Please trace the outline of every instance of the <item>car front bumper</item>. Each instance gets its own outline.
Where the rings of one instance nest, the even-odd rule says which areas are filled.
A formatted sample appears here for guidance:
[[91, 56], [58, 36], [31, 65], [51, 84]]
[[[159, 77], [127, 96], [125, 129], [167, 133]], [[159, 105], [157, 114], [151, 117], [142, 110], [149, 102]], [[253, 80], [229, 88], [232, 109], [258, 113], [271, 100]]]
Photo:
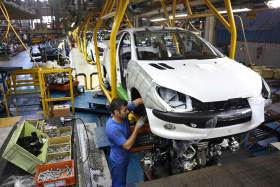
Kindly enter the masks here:
[[185, 113], [181, 113], [163, 112], [152, 109], [146, 108], [147, 113], [151, 130], [155, 134], [161, 137], [169, 139], [186, 140], [195, 140], [208, 139], [232, 135], [242, 133], [250, 130], [256, 127], [261, 124], [264, 120], [264, 112], [265, 100], [260, 98], [256, 98], [254, 99], [248, 99], [249, 104], [251, 108], [246, 108], [242, 109], [232, 110], [224, 112], [207, 112]]

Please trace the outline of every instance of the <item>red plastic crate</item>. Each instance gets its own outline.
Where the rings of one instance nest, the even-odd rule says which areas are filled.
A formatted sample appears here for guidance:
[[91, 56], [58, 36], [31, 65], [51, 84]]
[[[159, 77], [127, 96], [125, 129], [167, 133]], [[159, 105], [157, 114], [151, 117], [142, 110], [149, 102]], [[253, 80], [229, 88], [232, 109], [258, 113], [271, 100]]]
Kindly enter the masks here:
[[[73, 160], [70, 160], [66, 161], [54, 163], [41, 165], [38, 165], [36, 168], [35, 181], [38, 187], [56, 187], [73, 185], [76, 183], [75, 179], [74, 162]], [[45, 171], [50, 170], [66, 168], [67, 166], [71, 168], [72, 170], [71, 176], [63, 176], [63, 175], [59, 178], [54, 180], [40, 181], [39, 181], [38, 177], [40, 173]]]

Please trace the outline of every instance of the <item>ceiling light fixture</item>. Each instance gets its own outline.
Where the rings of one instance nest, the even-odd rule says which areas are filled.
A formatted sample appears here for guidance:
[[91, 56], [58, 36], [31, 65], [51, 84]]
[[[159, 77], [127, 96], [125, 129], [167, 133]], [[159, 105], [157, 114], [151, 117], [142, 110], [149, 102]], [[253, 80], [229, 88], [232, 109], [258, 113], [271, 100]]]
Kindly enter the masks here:
[[278, 0], [270, 0], [264, 3], [266, 4], [268, 8], [275, 9], [276, 8], [280, 8], [280, 1]]
[[[164, 21], [167, 19], [165, 18], [154, 18], [156, 19], [152, 19], [149, 21], [156, 22]], [[175, 16], [175, 18], [184, 17], [188, 15], [189, 14], [179, 14]], [[169, 19], [173, 19], [173, 16], [169, 16]]]
[[[246, 12], [250, 11], [253, 9], [245, 8], [242, 8], [238, 9], [233, 9], [232, 11], [233, 13]], [[228, 12], [226, 11], [219, 11], [220, 14], [224, 14]]]
[[167, 19], [165, 18], [154, 18], [156, 19], [152, 19], [149, 21], [156, 22], [165, 21]]

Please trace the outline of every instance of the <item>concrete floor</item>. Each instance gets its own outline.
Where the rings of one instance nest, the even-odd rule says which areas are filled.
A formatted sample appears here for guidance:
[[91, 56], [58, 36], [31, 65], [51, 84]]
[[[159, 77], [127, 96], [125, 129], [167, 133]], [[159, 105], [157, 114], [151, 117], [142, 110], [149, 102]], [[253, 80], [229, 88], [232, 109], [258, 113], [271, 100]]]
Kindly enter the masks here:
[[22, 67], [24, 69], [29, 69], [33, 67], [33, 63], [30, 60], [30, 58], [27, 52], [26, 51], [22, 51], [24, 52], [21, 52], [15, 56], [11, 57], [10, 58], [8, 61], [0, 61], [0, 67]]
[[[90, 74], [94, 72], [97, 72], [97, 68], [96, 65], [91, 65], [87, 63], [84, 59], [82, 54], [79, 50], [78, 48], [72, 48], [71, 52], [69, 57], [71, 62], [71, 67], [76, 69], [75, 70], [74, 72], [78, 74], [81, 73], [85, 73], [87, 77], [87, 88], [90, 88]], [[94, 77], [93, 75], [93, 88], [97, 86], [98, 86], [98, 78], [96, 74]], [[84, 85], [84, 78], [82, 77], [78, 77], [78, 80], [81, 85]]]

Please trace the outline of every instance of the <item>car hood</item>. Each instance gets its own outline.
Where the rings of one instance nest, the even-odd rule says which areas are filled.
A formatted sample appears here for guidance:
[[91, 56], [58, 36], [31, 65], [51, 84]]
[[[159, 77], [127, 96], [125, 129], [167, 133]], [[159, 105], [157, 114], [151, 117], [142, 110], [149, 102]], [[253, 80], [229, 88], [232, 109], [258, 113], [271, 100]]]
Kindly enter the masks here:
[[[224, 58], [202, 60], [189, 60], [157, 61], [139, 61], [138, 63], [144, 71], [151, 76], [154, 82], [160, 86], [168, 88], [177, 91], [195, 98], [203, 102], [208, 102], [221, 101], [236, 98], [247, 98], [256, 96], [260, 94], [262, 86], [262, 81], [260, 76], [256, 73], [243, 65], [226, 57]], [[157, 66], [150, 64], [156, 64], [161, 66], [160, 70]], [[167, 66], [160, 65], [161, 62], [167, 65]]]

